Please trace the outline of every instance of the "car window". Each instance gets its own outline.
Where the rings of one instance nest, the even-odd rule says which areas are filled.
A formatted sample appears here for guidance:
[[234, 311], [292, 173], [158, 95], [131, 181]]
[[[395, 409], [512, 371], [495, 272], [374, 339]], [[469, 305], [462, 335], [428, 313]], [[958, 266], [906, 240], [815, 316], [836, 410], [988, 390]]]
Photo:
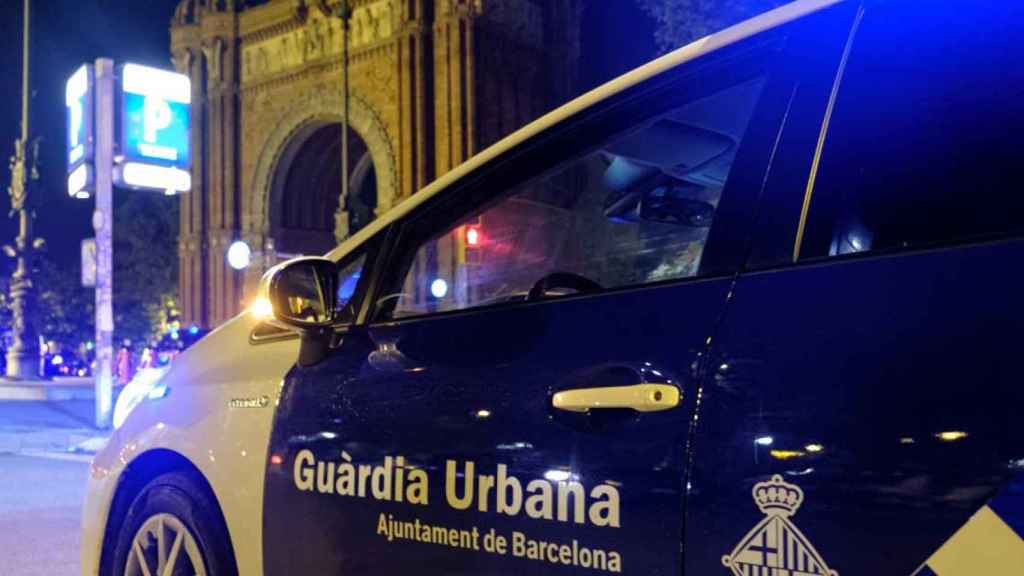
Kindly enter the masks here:
[[764, 84], [763, 78], [749, 79], [685, 103], [545, 175], [507, 191], [500, 199], [419, 246], [399, 290], [383, 297], [394, 318], [603, 290], [697, 276], [706, 240], [736, 156]]
[[1019, 174], [1024, 154], [1019, 142], [1024, 126], [1024, 68], [1020, 64], [1020, 38], [1024, 37], [1024, 5], [1019, 2], [982, 2], [956, 0], [931, 4], [923, 11], [917, 2], [872, 3], [866, 13], [855, 38], [836, 103], [815, 186], [801, 254], [803, 259], [926, 245], [1022, 231], [1024, 227], [1024, 188]]
[[336, 313], [340, 316], [351, 313], [350, 303], [354, 297], [361, 278], [366, 260], [366, 255], [362, 254], [339, 267], [337, 281], [336, 308], [335, 306]]

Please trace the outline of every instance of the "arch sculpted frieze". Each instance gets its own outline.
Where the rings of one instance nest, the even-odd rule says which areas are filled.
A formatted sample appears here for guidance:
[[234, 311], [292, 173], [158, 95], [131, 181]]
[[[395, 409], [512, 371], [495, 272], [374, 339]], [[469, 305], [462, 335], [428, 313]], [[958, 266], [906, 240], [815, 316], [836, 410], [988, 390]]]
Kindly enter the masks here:
[[[336, 89], [330, 89], [326, 83], [319, 86], [295, 100], [273, 125], [257, 156], [250, 187], [246, 193], [251, 195], [250, 210], [242, 227], [264, 236], [271, 233], [270, 209], [273, 209], [271, 195], [276, 171], [282, 168], [281, 161], [289, 147], [297, 139], [308, 133], [311, 127], [342, 122], [343, 99]], [[377, 181], [377, 212], [382, 213], [392, 207], [397, 200], [398, 186], [397, 163], [393, 146], [385, 125], [372, 107], [360, 97], [353, 95], [350, 104], [350, 126], [365, 142], [374, 165]]]
[[[246, 84], [277, 75], [329, 57], [338, 58], [343, 52], [343, 36], [341, 20], [335, 17], [327, 17], [319, 10], [310, 11], [303, 22], [285, 33], [243, 44], [242, 51], [242, 83]], [[362, 48], [390, 39], [395, 32], [397, 12], [394, 8], [392, 0], [376, 0], [357, 5], [353, 11], [351, 23], [351, 34], [350, 51]]]

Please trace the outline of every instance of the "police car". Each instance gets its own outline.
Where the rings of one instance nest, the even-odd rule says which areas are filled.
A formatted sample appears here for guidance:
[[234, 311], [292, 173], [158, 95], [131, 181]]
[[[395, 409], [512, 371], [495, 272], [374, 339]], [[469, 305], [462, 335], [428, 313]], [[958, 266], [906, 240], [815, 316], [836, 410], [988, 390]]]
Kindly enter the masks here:
[[291, 260], [266, 274], [256, 306], [187, 350], [129, 416], [91, 466], [82, 542], [82, 574], [441, 574], [840, 575], [875, 574], [1004, 575], [1024, 573], [1024, 389], [1020, 369], [1024, 284], [1024, 145], [1024, 3], [1007, 1], [800, 0], [686, 46], [548, 114], [433, 183], [323, 257]]

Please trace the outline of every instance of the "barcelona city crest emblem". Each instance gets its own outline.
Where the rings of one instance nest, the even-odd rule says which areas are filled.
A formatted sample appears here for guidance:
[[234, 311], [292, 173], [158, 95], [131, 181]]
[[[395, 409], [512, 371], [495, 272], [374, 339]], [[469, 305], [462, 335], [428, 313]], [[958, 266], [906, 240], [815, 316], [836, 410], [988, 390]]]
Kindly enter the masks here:
[[829, 568], [807, 538], [790, 520], [802, 503], [804, 498], [803, 491], [798, 486], [785, 482], [780, 475], [773, 475], [769, 481], [756, 484], [752, 492], [754, 501], [765, 517], [752, 529], [745, 536], [729, 555], [723, 556], [722, 563], [736, 576], [803, 576], [808, 575], [839, 576], [837, 572]]

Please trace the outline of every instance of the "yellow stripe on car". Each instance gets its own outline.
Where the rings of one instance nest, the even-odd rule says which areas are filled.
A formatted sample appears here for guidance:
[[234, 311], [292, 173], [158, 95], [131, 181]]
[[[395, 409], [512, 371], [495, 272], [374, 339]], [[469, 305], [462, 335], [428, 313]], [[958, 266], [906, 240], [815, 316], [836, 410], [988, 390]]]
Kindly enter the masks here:
[[989, 505], [981, 509], [931, 556], [922, 568], [914, 574], [921, 575], [933, 573], [938, 576], [975, 576], [983, 574], [987, 576], [1020, 576], [1024, 571], [1024, 541]]

